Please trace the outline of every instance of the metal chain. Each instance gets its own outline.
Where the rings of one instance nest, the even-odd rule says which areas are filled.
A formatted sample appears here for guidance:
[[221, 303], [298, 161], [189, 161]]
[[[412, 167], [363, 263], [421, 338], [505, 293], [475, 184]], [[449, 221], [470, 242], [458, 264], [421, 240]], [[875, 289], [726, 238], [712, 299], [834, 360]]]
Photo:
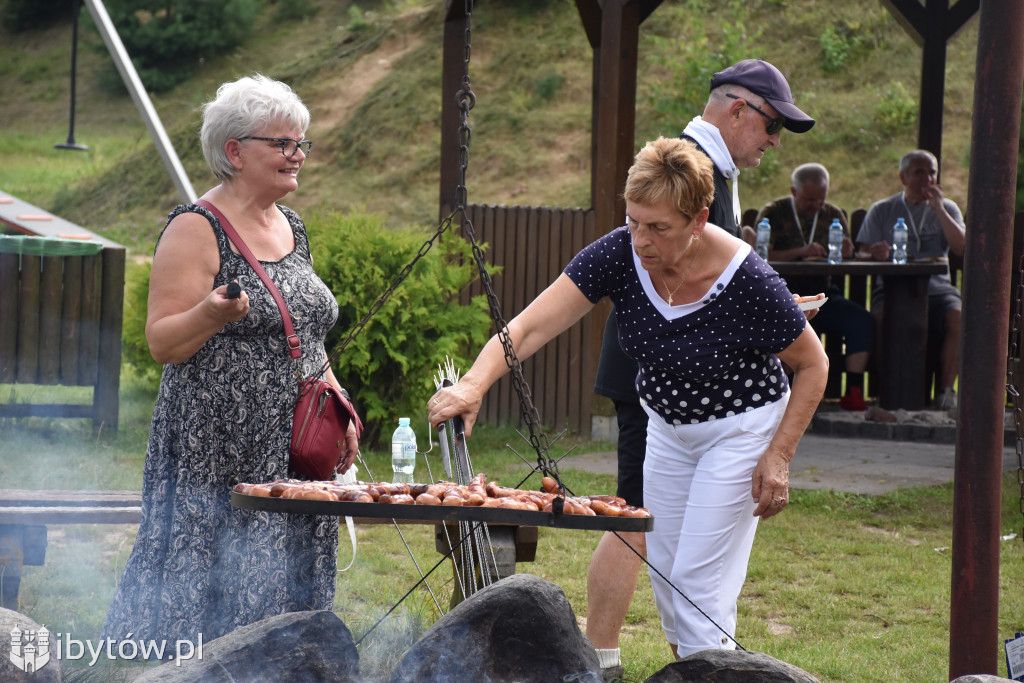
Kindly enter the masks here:
[[[1022, 256], [1019, 266], [1015, 311], [1012, 320], [1012, 325], [1007, 363], [1007, 379], [1006, 390], [1011, 398], [1015, 430], [1015, 447], [1018, 465], [1017, 472], [1017, 480], [1020, 492], [1018, 507], [1024, 521], [1024, 419], [1022, 419], [1023, 401], [1019, 390], [1022, 374], [1020, 354], [1021, 344], [1021, 323], [1024, 316], [1024, 256]], [[1022, 526], [1021, 538], [1024, 543], [1024, 526]]]
[[484, 261], [483, 251], [476, 239], [474, 228], [467, 211], [466, 173], [469, 159], [468, 153], [471, 136], [471, 129], [468, 122], [469, 113], [475, 104], [475, 96], [472, 92], [469, 71], [471, 48], [471, 20], [473, 0], [465, 0], [464, 70], [461, 88], [456, 95], [456, 104], [460, 112], [460, 125], [458, 131], [459, 153], [459, 166], [455, 213], [460, 216], [463, 230], [470, 241], [474, 258], [479, 271], [481, 283], [486, 296], [491, 315], [497, 329], [497, 336], [502, 345], [506, 363], [510, 370], [512, 385], [518, 397], [522, 416], [529, 430], [529, 441], [537, 455], [538, 469], [558, 482], [561, 490], [562, 485], [557, 469], [557, 464], [549, 455], [550, 447], [547, 436], [539, 426], [540, 422], [539, 414], [533, 403], [530, 389], [524, 378], [521, 365], [511, 340], [492, 281]]

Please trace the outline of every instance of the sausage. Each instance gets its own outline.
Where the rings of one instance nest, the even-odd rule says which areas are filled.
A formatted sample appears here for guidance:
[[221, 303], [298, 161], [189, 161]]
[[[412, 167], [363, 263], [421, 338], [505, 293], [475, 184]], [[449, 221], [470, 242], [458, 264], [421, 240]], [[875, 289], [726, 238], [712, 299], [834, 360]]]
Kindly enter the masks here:
[[441, 505], [442, 501], [437, 497], [429, 493], [423, 492], [415, 498], [415, 503], [419, 505], [435, 505], [433, 506]]
[[552, 478], [546, 476], [542, 478], [542, 486], [544, 490], [550, 493], [557, 493], [559, 490], [558, 482], [557, 482]]
[[608, 495], [592, 495], [587, 497], [592, 501], [599, 500], [606, 503], [612, 503], [621, 507], [627, 504], [625, 499], [618, 496]]
[[363, 491], [352, 490], [343, 492], [339, 498], [339, 500], [346, 502], [371, 503], [376, 502], [370, 493]]
[[465, 499], [464, 499], [456, 493], [450, 491], [442, 500], [442, 506], [463, 506], [465, 503]]
[[273, 497], [282, 497], [283, 493], [291, 486], [283, 481], [278, 481], [271, 484], [270, 489], [270, 495]]
[[293, 499], [310, 500], [337, 501], [337, 497], [332, 493], [316, 487], [304, 487], [298, 488], [292, 497]]

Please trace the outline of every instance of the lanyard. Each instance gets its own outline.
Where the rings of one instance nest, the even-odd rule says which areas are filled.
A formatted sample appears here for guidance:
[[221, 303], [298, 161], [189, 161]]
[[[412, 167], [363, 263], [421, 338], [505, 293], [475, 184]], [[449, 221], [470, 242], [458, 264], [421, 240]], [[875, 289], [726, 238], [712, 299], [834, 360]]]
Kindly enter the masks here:
[[[794, 197], [790, 196], [790, 201], [796, 223], [802, 238], [804, 234], [803, 232], [802, 223], [795, 206], [795, 201]], [[813, 243], [815, 234], [817, 221], [820, 213], [820, 209], [814, 216], [811, 226], [810, 237], [809, 239], [804, 238], [804, 243], [805, 247], [808, 243]]]
[[[907, 215], [907, 220], [911, 226], [911, 230], [916, 240], [919, 252], [921, 248], [921, 238], [920, 231], [918, 228], [910, 207], [905, 200], [905, 190], [901, 195], [901, 201], [906, 209]], [[925, 210], [926, 212], [928, 208], [926, 204], [922, 213], [922, 223]]]

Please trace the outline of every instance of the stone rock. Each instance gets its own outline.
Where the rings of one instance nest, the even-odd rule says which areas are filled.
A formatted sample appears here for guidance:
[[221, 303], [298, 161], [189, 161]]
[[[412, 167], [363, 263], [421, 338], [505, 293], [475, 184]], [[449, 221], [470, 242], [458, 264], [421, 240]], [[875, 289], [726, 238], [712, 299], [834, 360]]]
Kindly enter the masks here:
[[528, 574], [515, 574], [475, 593], [436, 622], [401, 660], [390, 679], [391, 683], [461, 682], [466, 681], [499, 683], [504, 682], [571, 681], [578, 683], [601, 683], [600, 668], [594, 648], [578, 627], [575, 616], [563, 591], [555, 584]]
[[1010, 679], [988, 674], [975, 674], [971, 675], [965, 675], [955, 679], [950, 683], [1017, 683], [1011, 679]]
[[645, 683], [820, 683], [817, 678], [798, 668], [763, 653], [738, 650], [711, 649], [698, 652], [668, 665], [647, 679]]
[[358, 654], [350, 632], [342, 621], [331, 611], [302, 611], [278, 615], [240, 628], [203, 645], [202, 652], [178, 666], [173, 661], [149, 670], [134, 681], [149, 683], [190, 683], [195, 682], [212, 683], [244, 681], [248, 683], [278, 683], [285, 680], [291, 683], [303, 683], [308, 681], [361, 682]]
[[[3, 654], [0, 658], [0, 681], [7, 683], [59, 683], [62, 679], [60, 662], [57, 657], [57, 648], [54, 640], [55, 634], [49, 632], [49, 638], [38, 632], [44, 628], [28, 617], [16, 611], [0, 607], [0, 636], [5, 645], [0, 650]], [[16, 653], [13, 640], [17, 636], [21, 651]], [[16, 629], [21, 633], [13, 633]]]

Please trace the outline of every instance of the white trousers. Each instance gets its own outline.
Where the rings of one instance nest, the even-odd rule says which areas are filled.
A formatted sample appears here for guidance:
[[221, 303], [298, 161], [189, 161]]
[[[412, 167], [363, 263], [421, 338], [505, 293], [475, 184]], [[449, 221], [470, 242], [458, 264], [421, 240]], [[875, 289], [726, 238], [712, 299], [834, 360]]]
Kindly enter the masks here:
[[[648, 562], [655, 599], [669, 643], [676, 643], [679, 658], [704, 649], [733, 649], [737, 615], [736, 603], [744, 581], [758, 519], [753, 516], [752, 473], [776, 430], [789, 401], [789, 393], [773, 404], [734, 416], [702, 423], [673, 426], [645, 405], [649, 418], [643, 483], [645, 505], [654, 515], [654, 528], [647, 536]], [[685, 599], [654, 571], [659, 571], [684, 595]]]

